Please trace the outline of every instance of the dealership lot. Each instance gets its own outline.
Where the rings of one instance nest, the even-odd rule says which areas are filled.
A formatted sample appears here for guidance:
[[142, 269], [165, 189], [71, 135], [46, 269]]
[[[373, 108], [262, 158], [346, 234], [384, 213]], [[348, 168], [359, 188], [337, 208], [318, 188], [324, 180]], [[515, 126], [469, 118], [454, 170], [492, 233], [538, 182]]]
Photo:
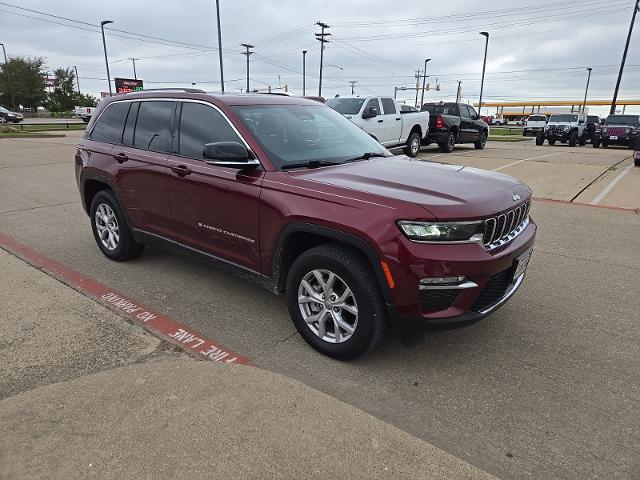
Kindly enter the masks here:
[[562, 145], [537, 147], [531, 142], [490, 142], [484, 151], [461, 147], [446, 155], [429, 146], [418, 159], [487, 168], [520, 178], [532, 187], [536, 199], [532, 213], [539, 226], [536, 248], [523, 289], [502, 310], [470, 328], [430, 334], [421, 345], [407, 350], [393, 337], [370, 356], [353, 363], [340, 363], [315, 353], [300, 339], [289, 320], [284, 299], [193, 259], [150, 247], [137, 261], [119, 264], [102, 257], [93, 240], [88, 219], [81, 208], [73, 174], [73, 153], [79, 134], [73, 133], [62, 139], [0, 139], [0, 232], [194, 328], [251, 359], [258, 366], [291, 377], [353, 405], [443, 449], [500, 478], [630, 478], [638, 472], [637, 449], [640, 427], [638, 369], [639, 299], [636, 292], [640, 274], [639, 246], [640, 209], [640, 168], [631, 168], [630, 149], [570, 148]]

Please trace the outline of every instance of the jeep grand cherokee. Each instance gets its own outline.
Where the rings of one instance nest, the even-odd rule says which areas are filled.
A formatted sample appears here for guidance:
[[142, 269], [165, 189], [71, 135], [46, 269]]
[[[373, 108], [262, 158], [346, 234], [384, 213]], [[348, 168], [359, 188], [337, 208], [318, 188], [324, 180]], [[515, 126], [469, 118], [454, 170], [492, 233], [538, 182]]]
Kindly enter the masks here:
[[161, 243], [194, 253], [237, 271], [286, 296], [290, 315], [301, 336], [321, 353], [340, 359], [356, 358], [376, 346], [389, 325], [404, 333], [440, 326], [459, 326], [479, 320], [503, 305], [521, 285], [537, 231], [529, 215], [531, 191], [521, 182], [509, 176], [471, 168], [424, 162], [392, 154], [347, 119], [327, 106], [306, 99], [269, 95], [208, 94], [193, 90], [132, 93], [113, 97], [100, 104], [78, 146], [75, 158], [78, 187], [99, 249], [112, 260], [123, 261], [139, 255], [146, 244]]

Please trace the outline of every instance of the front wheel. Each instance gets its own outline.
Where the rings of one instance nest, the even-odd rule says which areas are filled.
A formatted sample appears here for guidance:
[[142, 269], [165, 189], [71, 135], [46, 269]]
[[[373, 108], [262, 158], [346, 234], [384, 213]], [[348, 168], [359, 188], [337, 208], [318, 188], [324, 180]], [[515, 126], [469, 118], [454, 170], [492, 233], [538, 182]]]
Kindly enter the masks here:
[[585, 146], [587, 142], [587, 140], [586, 135], [583, 135], [583, 136], [579, 138], [579, 145], [581, 146]]
[[484, 149], [486, 145], [487, 137], [487, 132], [483, 130], [480, 134], [478, 141], [474, 142], [474, 145], [475, 149], [480, 150]]
[[592, 144], [593, 148], [599, 148], [601, 143], [599, 138], [595, 137], [594, 137], [592, 141]]
[[442, 152], [447, 153], [451, 153], [454, 149], [456, 141], [456, 137], [455, 132], [450, 130], [444, 142], [440, 143], [439, 142], [439, 147]]
[[541, 131], [537, 133], [536, 138], [536, 145], [539, 146], [543, 145], [544, 143], [544, 135], [542, 131]]
[[406, 146], [403, 150], [406, 155], [412, 158], [416, 157], [419, 152], [420, 148], [421, 140], [419, 133], [413, 131], [407, 140]]
[[356, 250], [342, 244], [324, 244], [304, 252], [294, 262], [287, 277], [286, 294], [289, 312], [295, 326], [304, 340], [320, 353], [341, 360], [350, 360], [365, 354], [376, 346], [383, 339], [387, 321], [383, 299], [373, 273], [366, 259]]
[[570, 132], [568, 140], [569, 147], [575, 147], [577, 143], [578, 139], [578, 136], [577, 131], [574, 130]]

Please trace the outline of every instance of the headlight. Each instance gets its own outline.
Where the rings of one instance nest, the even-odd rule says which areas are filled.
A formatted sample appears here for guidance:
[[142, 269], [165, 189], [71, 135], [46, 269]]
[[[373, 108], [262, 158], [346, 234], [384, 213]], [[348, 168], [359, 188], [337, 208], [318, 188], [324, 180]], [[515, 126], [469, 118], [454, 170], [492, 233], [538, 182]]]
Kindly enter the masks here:
[[607, 134], [608, 133], [608, 129], [607, 128], [603, 128], [602, 131], [603, 134]]
[[[408, 239], [416, 241], [433, 242], [447, 242], [470, 241], [481, 240], [483, 229], [483, 222], [479, 221], [475, 222], [445, 223], [440, 223], [405, 221], [399, 221], [398, 226]], [[471, 238], [477, 235], [477, 238]]]

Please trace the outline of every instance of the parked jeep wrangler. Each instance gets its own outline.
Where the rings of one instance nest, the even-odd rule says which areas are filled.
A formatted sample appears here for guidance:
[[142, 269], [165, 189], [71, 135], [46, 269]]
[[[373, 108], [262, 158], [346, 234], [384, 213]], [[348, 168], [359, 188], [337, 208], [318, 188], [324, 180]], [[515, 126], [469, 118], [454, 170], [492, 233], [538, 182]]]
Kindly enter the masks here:
[[568, 143], [571, 148], [578, 144], [585, 145], [587, 140], [586, 131], [586, 119], [585, 115], [578, 113], [562, 114], [552, 115], [543, 130], [538, 132], [536, 139], [536, 145], [543, 145], [546, 139], [550, 145], [554, 145], [558, 140], [562, 143]]

